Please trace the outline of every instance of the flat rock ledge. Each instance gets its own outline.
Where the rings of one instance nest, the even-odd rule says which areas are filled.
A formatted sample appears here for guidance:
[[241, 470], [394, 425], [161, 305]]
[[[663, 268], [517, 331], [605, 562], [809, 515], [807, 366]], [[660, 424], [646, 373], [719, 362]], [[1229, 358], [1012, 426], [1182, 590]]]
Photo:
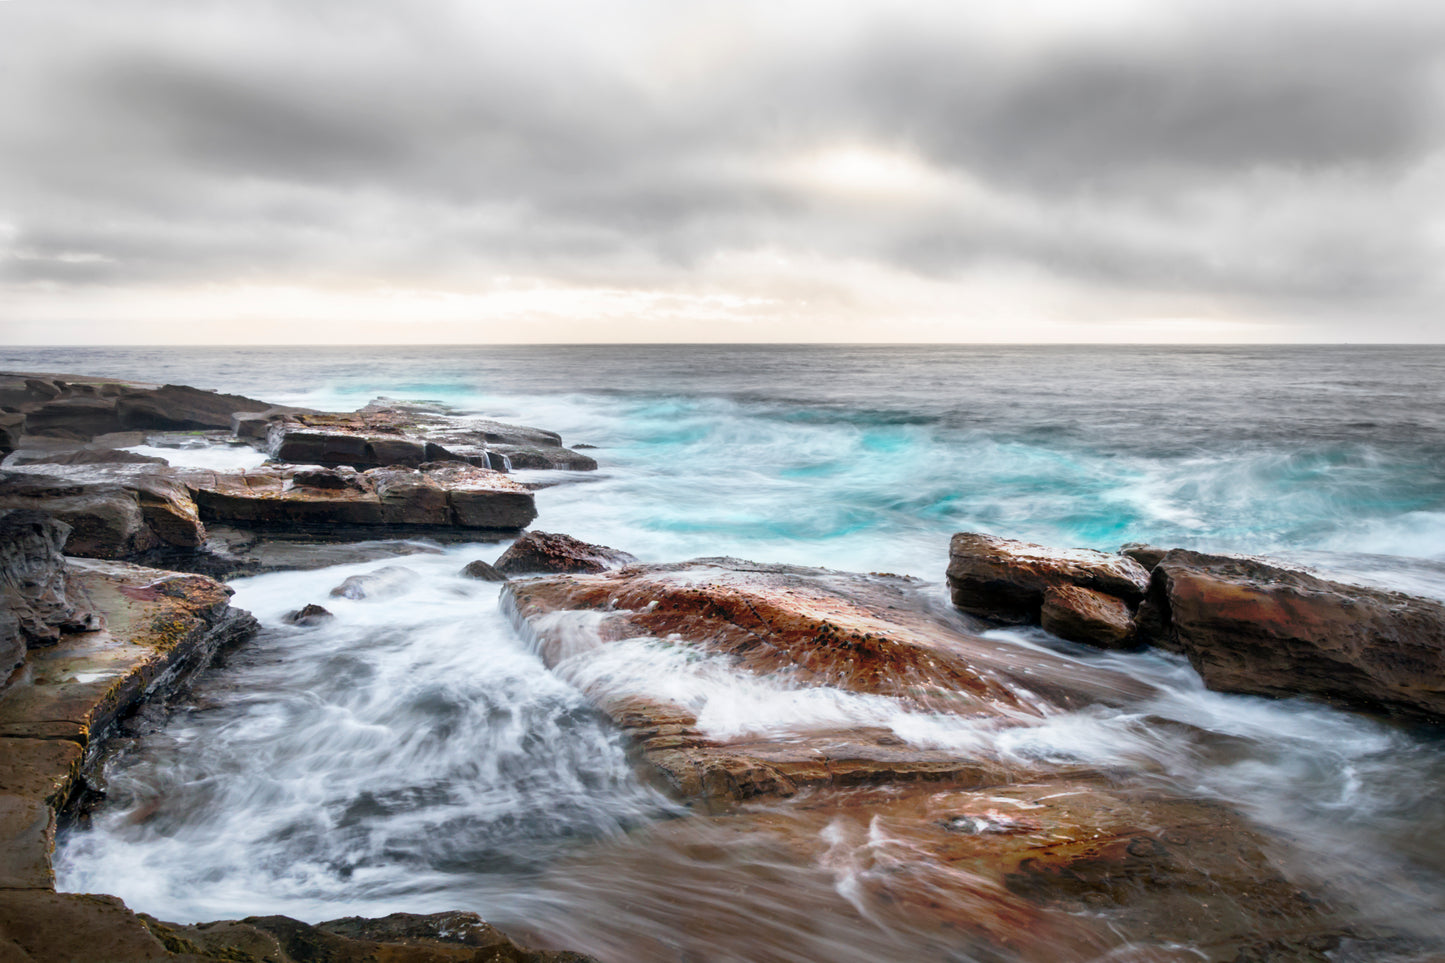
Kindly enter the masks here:
[[230, 589], [205, 576], [157, 570], [117, 561], [65, 558], [58, 554], [66, 533], [62, 522], [12, 512], [27, 537], [10, 542], [1, 563], [5, 593], [0, 615], [13, 617], [24, 649], [19, 667], [7, 674], [0, 696], [0, 959], [32, 963], [75, 961], [123, 963], [218, 960], [287, 963], [484, 961], [488, 963], [584, 963], [587, 958], [574, 953], [537, 951], [519, 945], [472, 914], [395, 915], [375, 920], [352, 918], [311, 925], [280, 916], [182, 926], [134, 913], [114, 896], [56, 893], [50, 859], [59, 816], [86, 788], [85, 774], [100, 752], [107, 733], [130, 712], [181, 691], [220, 648], [242, 642], [256, 631], [254, 618], [229, 606]]
[[1276, 697], [1308, 696], [1339, 706], [1434, 725], [1445, 725], [1445, 605], [1433, 600], [1332, 581], [1256, 558], [1218, 555], [1140, 545], [1126, 545], [1119, 555], [1077, 549], [1063, 550], [971, 533], [954, 535], [947, 577], [953, 603], [968, 614], [1006, 624], [1033, 622], [1065, 639], [1112, 649], [1151, 645], [1185, 655], [1211, 690]]
[[[951, 744], [910, 737], [877, 719], [851, 725], [776, 720], [720, 732], [707, 723], [705, 702], [729, 686], [776, 685], [808, 705], [809, 693], [918, 711], [953, 731], [991, 733], [1039, 724], [1065, 708], [1146, 699], [1151, 689], [1113, 669], [971, 633], [968, 621], [933, 604], [925, 586], [911, 579], [714, 559], [669, 565], [639, 565], [593, 574], [553, 575], [505, 583], [502, 604], [548, 666], [581, 690], [628, 735], [641, 771], [709, 818], [671, 821], [646, 829], [648, 849], [749, 846], [836, 868], [848, 880], [848, 899], [871, 920], [935, 937], [965, 959], [1299, 959], [1343, 945], [1368, 946], [1377, 936], [1351, 924], [1316, 890], [1284, 874], [1271, 856], [1273, 841], [1227, 806], [1165, 790], [1143, 778], [1061, 762], [1004, 760], [988, 750], [988, 738]], [[699, 687], [686, 682], [691, 666], [705, 666]], [[669, 862], [659, 861], [660, 891], [666, 889]]]

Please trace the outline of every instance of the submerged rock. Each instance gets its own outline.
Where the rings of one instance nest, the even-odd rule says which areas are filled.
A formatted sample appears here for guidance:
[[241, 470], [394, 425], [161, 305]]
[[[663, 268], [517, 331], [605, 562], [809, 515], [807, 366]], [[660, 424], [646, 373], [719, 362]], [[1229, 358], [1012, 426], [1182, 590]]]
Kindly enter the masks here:
[[616, 549], [584, 542], [565, 534], [534, 531], [524, 535], [505, 551], [495, 564], [496, 570], [507, 576], [540, 573], [595, 573], [623, 567], [638, 561], [634, 556]]
[[319, 624], [334, 618], [334, 614], [320, 605], [311, 603], [298, 610], [290, 612], [282, 617], [282, 621], [288, 624], [303, 626], [311, 626]]
[[420, 576], [415, 570], [400, 566], [386, 566], [373, 572], [350, 576], [330, 591], [331, 597], [342, 597], [354, 600], [370, 598], [380, 598], [401, 593], [416, 583]]
[[1142, 600], [1149, 583], [1149, 573], [1132, 558], [1083, 549], [1059, 549], [977, 533], [959, 533], [952, 537], [947, 578], [953, 603], [965, 612], [996, 621], [1014, 623], [1038, 622], [1047, 589], [1074, 586], [1110, 595], [1132, 605]]
[[492, 582], [503, 582], [508, 580], [508, 576], [484, 560], [474, 560], [466, 565], [459, 574], [465, 577]]
[[1163, 557], [1154, 570], [1148, 598], [1139, 615], [1141, 630], [1154, 645], [1185, 654], [1210, 689], [1274, 696], [1311, 695], [1339, 705], [1445, 724], [1445, 606], [1436, 601], [1330, 581], [1251, 558], [1216, 556], [1175, 549]]

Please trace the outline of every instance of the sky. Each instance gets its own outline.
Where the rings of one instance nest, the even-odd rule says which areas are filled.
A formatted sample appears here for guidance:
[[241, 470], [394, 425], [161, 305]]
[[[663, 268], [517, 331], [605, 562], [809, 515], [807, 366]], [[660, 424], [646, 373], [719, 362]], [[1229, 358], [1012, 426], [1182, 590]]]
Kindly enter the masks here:
[[1445, 3], [1294, 0], [1013, 0], [1003, 3], [914, 0], [746, 0], [487, 3], [476, 0], [0, 0], [0, 340], [7, 344], [737, 342], [1445, 342]]

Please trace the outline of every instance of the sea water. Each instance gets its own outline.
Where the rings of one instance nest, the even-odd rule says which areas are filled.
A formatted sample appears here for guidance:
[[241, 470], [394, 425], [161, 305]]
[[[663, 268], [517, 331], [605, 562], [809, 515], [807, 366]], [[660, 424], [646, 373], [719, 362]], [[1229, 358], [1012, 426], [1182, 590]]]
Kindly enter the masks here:
[[[711, 555], [910, 574], [941, 584], [950, 533], [976, 530], [1057, 545], [1113, 549], [1127, 541], [1269, 555], [1334, 576], [1445, 599], [1445, 349], [1412, 347], [585, 347], [479, 348], [0, 349], [0, 367], [182, 383], [322, 409], [352, 409], [378, 396], [442, 402], [457, 410], [561, 431], [566, 443], [596, 445], [597, 473], [518, 473], [532, 480], [566, 480], [538, 491], [539, 527], [618, 547], [651, 562]], [[123, 752], [108, 770], [110, 797], [89, 831], [67, 833], [55, 861], [62, 888], [118, 893], [134, 908], [176, 921], [279, 912], [308, 919], [459, 908], [615, 960], [629, 959], [647, 933], [659, 959], [685, 959], [686, 912], [703, 911], [736, 940], [697, 959], [888, 959], [919, 950], [854, 910], [836, 873], [767, 858], [709, 864], [648, 836], [677, 813], [675, 805], [635, 779], [618, 738], [568, 680], [546, 670], [496, 608], [496, 588], [458, 577], [464, 562], [501, 554], [497, 544], [449, 546], [401, 561], [416, 574], [385, 599], [331, 600], [326, 592], [344, 578], [391, 562], [237, 580], [236, 602], [261, 618], [263, 633], [201, 681], [193, 704]], [[1352, 911], [1430, 939], [1445, 937], [1445, 804], [1436, 798], [1445, 763], [1438, 739], [1296, 700], [1279, 702], [1206, 692], [1186, 664], [1159, 654], [1067, 653], [1082, 666], [1114, 665], [1154, 685], [1154, 695], [1120, 707], [1064, 714], [1011, 733], [964, 732], [881, 701], [759, 683], [734, 684], [706, 662], [635, 661], [696, 701], [706, 725], [834, 726], [847, 719], [890, 727], [907, 742], [1028, 759], [1136, 766], [1187, 792], [1221, 799], [1294, 840], [1293, 860], [1350, 883]], [[311, 601], [332, 606], [337, 620], [312, 630], [283, 625], [279, 616]], [[1200, 753], [1191, 732], [1215, 734], [1237, 748], [1222, 758]], [[829, 907], [823, 932], [779, 893], [801, 894], [795, 906]], [[1055, 644], [1037, 632], [1002, 633], [1020, 647]], [[768, 886], [734, 886], [738, 874], [765, 874]]]

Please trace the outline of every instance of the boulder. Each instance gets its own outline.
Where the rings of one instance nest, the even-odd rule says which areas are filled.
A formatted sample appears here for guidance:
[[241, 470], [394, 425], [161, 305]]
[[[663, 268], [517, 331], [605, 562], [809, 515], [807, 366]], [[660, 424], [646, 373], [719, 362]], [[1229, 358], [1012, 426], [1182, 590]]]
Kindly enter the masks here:
[[1445, 722], [1445, 605], [1429, 599], [1334, 582], [1251, 558], [1208, 555], [1177, 549], [1166, 554], [1154, 570], [1147, 599], [1138, 616], [1144, 640], [1187, 656], [1211, 690], [1281, 697], [1307, 694], [1338, 705], [1439, 724]]
[[595, 573], [623, 567], [638, 561], [634, 556], [616, 549], [584, 542], [567, 535], [533, 531], [524, 535], [505, 551], [495, 564], [497, 570], [507, 576], [538, 573]]
[[334, 614], [320, 605], [312, 603], [307, 605], [300, 609], [288, 613], [282, 617], [282, 621], [288, 624], [303, 626], [314, 626], [334, 618]]
[[483, 560], [474, 560], [466, 565], [459, 574], [465, 577], [484, 581], [497, 582], [503, 582], [508, 580], [508, 576], [497, 569], [489, 563]]
[[1126, 603], [1116, 597], [1075, 585], [1059, 585], [1046, 588], [1039, 621], [1044, 629], [1063, 639], [1103, 648], [1120, 649], [1133, 647], [1135, 632], [1132, 613]]
[[420, 576], [415, 570], [400, 566], [386, 566], [371, 572], [350, 576], [330, 591], [330, 596], [358, 600], [369, 598], [383, 598], [400, 594], [415, 585]]
[[1071, 585], [1118, 597], [1131, 605], [1140, 602], [1149, 584], [1149, 573], [1132, 558], [1083, 549], [1054, 549], [1039, 545], [975, 533], [959, 533], [952, 537], [947, 579], [954, 605], [970, 614], [1004, 623], [1027, 623], [1039, 621], [1047, 588]]

